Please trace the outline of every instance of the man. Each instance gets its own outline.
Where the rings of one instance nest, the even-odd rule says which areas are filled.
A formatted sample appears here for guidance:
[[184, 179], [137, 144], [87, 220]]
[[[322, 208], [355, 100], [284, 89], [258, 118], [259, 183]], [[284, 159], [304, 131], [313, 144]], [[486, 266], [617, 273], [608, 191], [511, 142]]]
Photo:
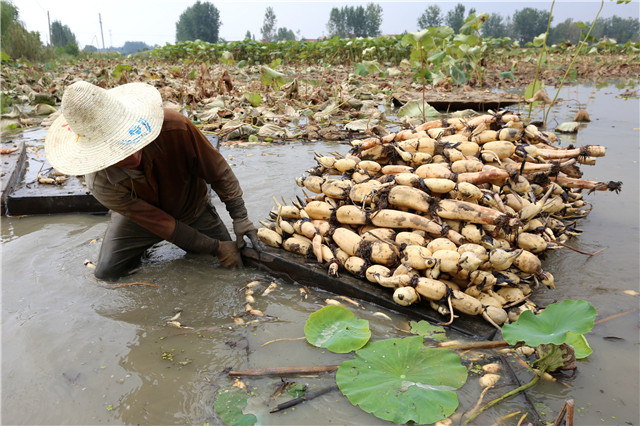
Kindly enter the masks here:
[[[132, 83], [106, 90], [86, 82], [80, 81], [69, 86], [64, 93], [61, 106], [62, 114], [50, 127], [45, 140], [45, 155], [56, 170], [69, 175], [84, 175], [88, 187], [97, 200], [113, 212], [102, 244], [95, 272], [98, 279], [114, 279], [125, 275], [138, 266], [145, 251], [162, 240], [167, 240], [188, 252], [205, 253], [216, 256], [224, 267], [242, 267], [239, 250], [247, 235], [256, 249], [261, 248], [256, 229], [249, 220], [238, 180], [225, 160], [191, 121], [178, 112], [163, 108], [160, 93], [153, 87], [144, 83]], [[217, 193], [232, 218], [236, 242], [231, 241], [229, 233], [210, 201], [207, 183]]]

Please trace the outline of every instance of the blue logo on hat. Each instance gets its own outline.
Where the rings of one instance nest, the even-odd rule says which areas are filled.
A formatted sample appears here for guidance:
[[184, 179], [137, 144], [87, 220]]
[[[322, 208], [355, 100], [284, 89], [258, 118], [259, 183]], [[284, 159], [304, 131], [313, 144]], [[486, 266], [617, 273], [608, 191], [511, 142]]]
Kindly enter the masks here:
[[151, 127], [148, 121], [143, 118], [139, 118], [134, 125], [131, 126], [127, 132], [131, 137], [128, 139], [123, 139], [119, 141], [120, 144], [125, 145], [133, 145], [139, 143], [142, 138], [147, 135], [151, 133]]

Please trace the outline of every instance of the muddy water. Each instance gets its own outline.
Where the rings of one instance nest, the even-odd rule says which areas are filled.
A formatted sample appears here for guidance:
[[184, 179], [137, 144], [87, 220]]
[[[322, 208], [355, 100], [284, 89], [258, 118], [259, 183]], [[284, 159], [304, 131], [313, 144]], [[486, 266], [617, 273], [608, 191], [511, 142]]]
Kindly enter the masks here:
[[[279, 280], [276, 292], [257, 298], [254, 307], [274, 318], [237, 328], [231, 318], [243, 312], [244, 295], [236, 290], [254, 279], [272, 278], [249, 267], [237, 272], [218, 269], [210, 258], [188, 255], [168, 243], [157, 247], [138, 273], [115, 283], [148, 282], [158, 287], [140, 285], [109, 289], [95, 279], [82, 261], [97, 259], [100, 238], [106, 229], [106, 215], [61, 215], [2, 219], [2, 422], [8, 424], [151, 424], [218, 423], [212, 408], [216, 390], [231, 385], [225, 369], [302, 365], [336, 364], [351, 357], [316, 349], [301, 340], [280, 341], [261, 346], [274, 339], [302, 337], [305, 319], [333, 295], [314, 289], [311, 297], [302, 300], [297, 286]], [[638, 308], [638, 297], [627, 295], [622, 290], [639, 290], [639, 247], [638, 186], [639, 116], [638, 100], [618, 98], [623, 89], [581, 86], [562, 91], [565, 102], [551, 114], [556, 122], [570, 121], [578, 107], [585, 105], [593, 120], [575, 137], [563, 137], [563, 144], [605, 144], [608, 154], [594, 167], [582, 166], [586, 179], [624, 181], [622, 194], [598, 193], [587, 197], [595, 206], [589, 217], [579, 225], [585, 232], [570, 244], [584, 252], [607, 248], [592, 258], [567, 250], [550, 254], [543, 265], [556, 276], [557, 290], [540, 290], [534, 298], [540, 303], [582, 298], [594, 304], [601, 318]], [[576, 424], [638, 424], [639, 374], [638, 315], [637, 311], [599, 325], [587, 336], [595, 353], [581, 363], [575, 376], [561, 379], [565, 384], [540, 383], [528, 394], [539, 410], [551, 418], [567, 398], [576, 399]], [[314, 165], [313, 152], [347, 152], [347, 145], [318, 143], [221, 148], [243, 185], [252, 220], [264, 219], [273, 204], [272, 195], [290, 197], [301, 194], [293, 179]], [[354, 407], [336, 391], [281, 415], [267, 413], [276, 404], [268, 398], [280, 381], [277, 377], [246, 380], [253, 395], [246, 410], [257, 414], [260, 424], [380, 424], [384, 422]], [[357, 315], [370, 321], [374, 340], [405, 335], [395, 328], [405, 328], [408, 318], [370, 304], [364, 310], [353, 308]], [[478, 424], [490, 423], [496, 417], [526, 409], [520, 400], [511, 400], [479, 420]], [[459, 392], [463, 411], [474, 405], [479, 389], [472, 381]], [[315, 390], [332, 384], [332, 375], [296, 379]], [[165, 322], [181, 310], [180, 323], [203, 331], [168, 327]], [[378, 310], [390, 316], [391, 321], [372, 315]], [[517, 424], [518, 415], [504, 424]]]

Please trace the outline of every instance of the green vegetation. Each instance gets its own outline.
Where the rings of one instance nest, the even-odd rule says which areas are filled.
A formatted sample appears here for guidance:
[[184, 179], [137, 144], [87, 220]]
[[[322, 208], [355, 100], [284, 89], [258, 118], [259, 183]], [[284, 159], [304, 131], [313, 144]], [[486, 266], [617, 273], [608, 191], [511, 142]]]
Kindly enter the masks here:
[[[487, 61], [504, 67], [496, 73], [517, 84], [520, 70], [529, 65], [541, 46], [534, 42], [544, 31], [550, 12], [529, 8], [516, 11], [512, 18], [478, 13], [460, 3], [444, 16], [439, 6], [430, 4], [418, 20], [418, 26], [439, 33], [448, 28], [446, 37], [439, 36], [433, 41], [440, 49], [424, 56], [417, 67], [411, 45], [401, 36], [379, 36], [383, 9], [374, 3], [332, 9], [327, 27], [333, 38], [316, 41], [297, 41], [294, 32], [287, 28], [278, 28], [274, 8], [267, 7], [261, 32], [265, 43], [255, 42], [255, 36], [249, 30], [244, 41], [227, 43], [219, 41], [218, 33], [222, 21], [218, 9], [210, 3], [198, 1], [182, 13], [176, 25], [176, 43], [153, 49], [153, 57], [163, 60], [197, 62], [225, 62], [224, 52], [231, 54], [237, 67], [271, 64], [274, 59], [281, 59], [283, 66], [338, 65], [357, 67], [356, 73], [363, 76], [373, 74], [387, 76], [388, 67], [397, 66], [404, 60], [413, 60], [415, 80], [427, 84], [450, 79], [452, 84], [482, 84]], [[589, 22], [574, 22], [569, 19], [548, 30], [543, 64], [552, 72], [564, 73], [563, 56], [570, 57], [577, 53], [576, 43], [583, 40], [581, 55], [637, 54], [640, 39], [638, 19], [614, 17]], [[20, 59], [41, 62], [61, 59], [66, 60], [99, 54], [100, 58], [117, 57], [111, 50], [126, 55], [152, 49], [143, 42], [128, 41], [122, 48], [110, 48], [109, 57], [96, 46], [88, 45], [79, 53], [76, 38], [67, 25], [59, 21], [52, 22], [52, 47], [44, 47], [37, 32], [27, 32], [19, 20], [18, 9], [10, 0], [2, 0], [2, 37], [3, 61]], [[575, 70], [569, 77], [576, 78]]]
[[246, 407], [248, 397], [247, 393], [237, 388], [232, 388], [219, 389], [216, 395], [216, 400], [214, 404], [214, 408], [220, 419], [225, 425], [233, 426], [238, 425], [254, 425], [257, 421], [256, 415], [250, 414], [244, 414], [242, 410]]
[[551, 373], [563, 370], [577, 370], [576, 359], [585, 358], [592, 353], [584, 335], [592, 330], [597, 312], [595, 308], [588, 302], [583, 300], [565, 300], [561, 302], [549, 305], [542, 313], [535, 315], [530, 311], [523, 312], [515, 323], [503, 325], [502, 330], [503, 337], [509, 345], [525, 344], [536, 348], [537, 359], [530, 364], [537, 368], [536, 374], [531, 381], [489, 402], [467, 418], [463, 424], [468, 424], [480, 414], [495, 405], [516, 394], [534, 386], [544, 373]]
[[[483, 37], [501, 38], [506, 37], [524, 43], [532, 42], [535, 37], [545, 32], [550, 13], [549, 11], [528, 7], [515, 11], [513, 16], [503, 16], [494, 12], [489, 16], [483, 27], [482, 32]], [[639, 19], [614, 17], [596, 19], [595, 24], [589, 42], [596, 43], [603, 38], [614, 39], [620, 44], [640, 41], [640, 23]], [[417, 23], [420, 30], [430, 27], [438, 27], [444, 23], [452, 28], [457, 33], [465, 19], [465, 6], [459, 3], [443, 17], [439, 5], [430, 5], [418, 19]], [[548, 40], [549, 45], [565, 43], [576, 44], [582, 39], [588, 28], [592, 26], [594, 22], [575, 22], [570, 18], [550, 29]], [[476, 11], [471, 9], [467, 16], [472, 14]]]
[[[371, 342], [367, 321], [358, 319], [346, 308], [329, 305], [310, 315], [305, 325], [305, 335], [309, 343], [339, 353], [354, 352], [354, 359], [342, 362], [336, 373], [336, 382], [340, 390], [352, 404], [382, 419], [401, 424], [413, 421], [419, 424], [431, 424], [447, 417], [454, 413], [459, 404], [456, 392], [467, 380], [467, 368], [462, 365], [460, 356], [451, 350], [439, 348], [426, 348], [423, 339], [442, 340], [446, 338], [443, 327], [432, 326], [424, 321], [411, 322], [411, 332], [419, 336], [396, 339], [387, 339]], [[537, 359], [530, 364], [538, 369], [533, 379], [528, 383], [510, 391], [479, 409], [469, 411], [463, 424], [468, 424], [482, 412], [507, 398], [533, 386], [545, 372], [576, 369], [576, 359], [586, 358], [591, 352], [584, 335], [592, 330], [597, 312], [591, 304], [583, 300], [565, 300], [560, 303], [551, 304], [543, 312], [536, 315], [529, 311], [523, 312], [516, 322], [502, 326], [502, 333], [506, 342], [514, 347], [524, 344], [536, 348]], [[368, 332], [356, 337], [352, 332], [357, 329]]]

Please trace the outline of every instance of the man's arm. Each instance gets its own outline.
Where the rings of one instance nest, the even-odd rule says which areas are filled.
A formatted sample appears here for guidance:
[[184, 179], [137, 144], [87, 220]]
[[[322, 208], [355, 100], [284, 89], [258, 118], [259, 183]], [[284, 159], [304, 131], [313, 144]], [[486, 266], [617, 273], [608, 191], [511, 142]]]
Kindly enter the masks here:
[[96, 199], [106, 207], [121, 214], [141, 226], [157, 235], [161, 238], [168, 241], [189, 252], [210, 254], [218, 257], [223, 265], [229, 267], [240, 266], [240, 258], [236, 250], [229, 246], [233, 242], [221, 242], [202, 233], [182, 222], [175, 220], [171, 215], [143, 200], [133, 197], [128, 188], [120, 184], [112, 184], [103, 176], [98, 173], [86, 176], [87, 185]]
[[244, 247], [244, 236], [248, 237], [255, 249], [262, 250], [263, 246], [257, 235], [257, 229], [249, 219], [243, 198], [243, 193], [238, 180], [226, 160], [210, 143], [202, 133], [189, 121], [188, 126], [192, 136], [194, 150], [196, 154], [196, 171], [212, 188], [224, 203], [233, 221], [233, 227], [238, 247]]

